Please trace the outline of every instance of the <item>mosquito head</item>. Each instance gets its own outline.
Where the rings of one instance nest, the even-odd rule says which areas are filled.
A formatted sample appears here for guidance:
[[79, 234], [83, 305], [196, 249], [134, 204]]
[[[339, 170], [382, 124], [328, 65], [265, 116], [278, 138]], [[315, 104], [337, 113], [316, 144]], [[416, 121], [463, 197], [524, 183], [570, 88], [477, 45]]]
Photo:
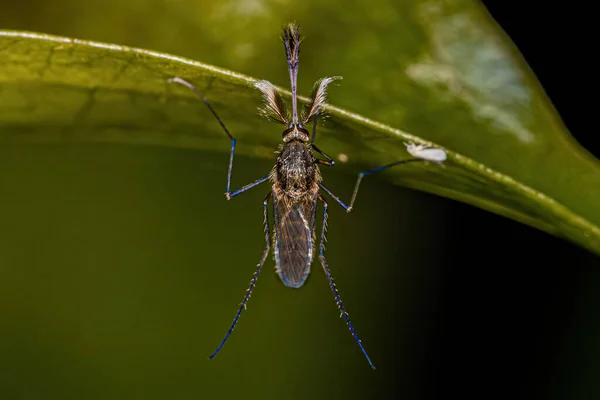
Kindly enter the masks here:
[[293, 140], [297, 140], [304, 143], [308, 143], [310, 139], [309, 132], [302, 126], [298, 124], [291, 124], [282, 134], [282, 138], [285, 143], [287, 143]]

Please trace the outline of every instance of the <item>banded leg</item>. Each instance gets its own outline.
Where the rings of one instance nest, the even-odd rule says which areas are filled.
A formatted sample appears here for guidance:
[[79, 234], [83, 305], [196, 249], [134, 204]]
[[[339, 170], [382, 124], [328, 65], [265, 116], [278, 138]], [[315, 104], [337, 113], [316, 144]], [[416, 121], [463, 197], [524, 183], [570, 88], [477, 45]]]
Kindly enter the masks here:
[[268, 212], [267, 208], [268, 202], [271, 196], [272, 192], [269, 192], [265, 198], [263, 203], [265, 236], [266, 246], [261, 259], [253, 276], [244, 298], [227, 333], [215, 351], [209, 358], [210, 359], [214, 358], [224, 345], [232, 332], [243, 310], [244, 310], [254, 288], [261, 269], [267, 257], [270, 250], [270, 242], [269, 238], [270, 232], [268, 218]]
[[266, 176], [257, 180], [256, 181], [246, 185], [239, 189], [232, 192], [228, 192], [225, 194], [227, 199], [228, 200], [260, 184], [265, 182], [269, 179], [269, 175]]
[[268, 176], [260, 179], [232, 192], [230, 192], [233, 162], [236, 144], [236, 139], [231, 134], [216, 112], [206, 98], [189, 82], [179, 77], [169, 79], [169, 82], [178, 83], [192, 90], [204, 103], [219, 123], [231, 141], [231, 146], [229, 163], [227, 177], [226, 197], [228, 200], [243, 192], [268, 180]]
[[410, 159], [398, 161], [393, 163], [370, 170], [359, 173], [355, 185], [351, 199], [350, 204], [346, 205], [339, 197], [335, 195], [327, 188], [323, 185], [319, 184], [322, 189], [329, 195], [348, 212], [352, 211], [361, 182], [364, 176], [370, 175], [375, 173], [380, 172], [388, 168], [396, 166], [413, 162], [424, 162], [428, 160], [413, 158], [415, 159]]
[[375, 369], [375, 367], [363, 346], [354, 329], [347, 312], [343, 304], [328, 267], [324, 254], [326, 237], [327, 215], [328, 203], [319, 193], [319, 198], [322, 202], [324, 207], [324, 212], [320, 245], [319, 257], [325, 273], [336, 300], [337, 305], [341, 313], [341, 316], [344, 318], [351, 333], [367, 360], [372, 369]]

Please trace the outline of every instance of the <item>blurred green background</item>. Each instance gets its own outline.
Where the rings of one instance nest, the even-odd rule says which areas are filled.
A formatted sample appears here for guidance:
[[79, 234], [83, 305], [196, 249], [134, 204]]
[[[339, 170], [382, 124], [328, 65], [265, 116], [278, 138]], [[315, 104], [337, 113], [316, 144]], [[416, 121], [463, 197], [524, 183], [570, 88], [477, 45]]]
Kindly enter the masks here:
[[[331, 397], [382, 395], [401, 378], [398, 367], [410, 371], [427, 344], [417, 345], [435, 301], [431, 271], [441, 258], [428, 243], [436, 243], [442, 214], [432, 206], [442, 200], [370, 181], [359, 206], [351, 218], [340, 208], [331, 206], [328, 257], [336, 281], [358, 331], [379, 369], [371, 371], [343, 322], [318, 262], [306, 285], [297, 291], [283, 286], [275, 274], [271, 257], [230, 341], [214, 360], [206, 359], [225, 334], [265, 245], [262, 233], [262, 201], [268, 187], [254, 190], [227, 203], [223, 195], [227, 156], [190, 151], [95, 145], [3, 147], [0, 158], [3, 233], [0, 248], [2, 270], [0, 351], [3, 363], [2, 390], [15, 398], [187, 398], [193, 396], [226, 398]], [[269, 170], [271, 163], [240, 158], [235, 182], [247, 182]], [[326, 174], [332, 188], [348, 194], [354, 177]], [[399, 324], [389, 326], [391, 317]]]
[[[378, 369], [371, 371], [340, 317], [318, 262], [305, 286], [295, 291], [281, 285], [270, 257], [245, 312], [224, 350], [212, 361], [206, 359], [226, 333], [263, 248], [262, 202], [268, 187], [259, 187], [227, 203], [224, 198], [228, 143], [224, 136], [222, 153], [138, 146], [87, 144], [1, 144], [0, 157], [0, 391], [6, 399], [255, 398], [442, 398], [452, 394], [485, 399], [488, 391], [514, 398], [589, 399], [599, 395], [596, 378], [600, 331], [597, 258], [577, 247], [508, 220], [434, 196], [392, 186], [376, 178], [365, 180], [355, 211], [350, 215], [331, 204], [327, 254], [332, 273], [357, 331]], [[337, 73], [346, 78], [335, 90], [335, 104], [393, 124], [405, 115], [387, 102], [407, 86], [380, 73], [406, 50], [395, 37], [395, 26], [417, 26], [443, 5], [447, 11], [471, 7], [472, 2], [358, 2], [174, 1], [43, 1], [1, 2], [0, 28], [36, 31], [147, 48], [203, 61], [286, 86], [288, 77], [277, 36], [283, 23], [297, 18], [307, 36], [300, 71], [301, 93], [306, 93], [316, 78]], [[403, 121], [403, 128], [430, 134], [443, 144], [452, 144], [451, 130], [440, 131], [437, 124], [457, 120], [477, 126], [471, 108], [448, 116], [435, 89], [412, 107], [428, 110]], [[234, 188], [266, 174], [273, 162], [241, 157], [235, 159]], [[343, 169], [323, 171], [328, 187], [347, 199], [356, 176]], [[494, 146], [507, 140], [500, 135], [469, 141], [466, 150], [483, 155], [491, 165], [501, 157]], [[425, 31], [405, 29], [415, 41], [429, 37]], [[529, 146], [524, 141], [511, 138], [513, 146]], [[422, 13], [407, 12], [417, 3]], [[569, 139], [560, 138], [564, 146], [574, 146]], [[504, 268], [489, 267], [492, 258]]]

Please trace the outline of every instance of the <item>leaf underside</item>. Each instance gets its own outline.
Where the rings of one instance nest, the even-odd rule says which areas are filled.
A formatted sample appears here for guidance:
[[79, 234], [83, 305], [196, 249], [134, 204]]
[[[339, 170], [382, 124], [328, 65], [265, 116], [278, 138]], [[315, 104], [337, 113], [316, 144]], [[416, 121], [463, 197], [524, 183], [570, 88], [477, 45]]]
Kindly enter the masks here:
[[[261, 105], [260, 93], [252, 86], [258, 80], [198, 62], [145, 50], [25, 32], [0, 31], [0, 141], [51, 142], [103, 142], [154, 145], [227, 152], [229, 145], [219, 125], [190, 90], [167, 82], [170, 77], [178, 76], [193, 82], [209, 100], [241, 144], [237, 148], [240, 154], [272, 159], [281, 128], [257, 117], [257, 107]], [[403, 142], [408, 140], [446, 149], [448, 156], [445, 169], [433, 164], [417, 163], [387, 170], [384, 175], [390, 182], [464, 202], [513, 219], [573, 242], [600, 255], [600, 229], [593, 223], [596, 210], [576, 213], [565, 203], [560, 203], [548, 194], [527, 185], [519, 179], [460, 154], [460, 148], [447, 148], [395, 128], [333, 106], [327, 106], [328, 119], [319, 129], [319, 147], [334, 155], [344, 154], [349, 161], [342, 168], [350, 172], [356, 172], [408, 157]], [[285, 100], [289, 102], [290, 92], [281, 90]], [[307, 98], [300, 98], [300, 103], [307, 103]]]

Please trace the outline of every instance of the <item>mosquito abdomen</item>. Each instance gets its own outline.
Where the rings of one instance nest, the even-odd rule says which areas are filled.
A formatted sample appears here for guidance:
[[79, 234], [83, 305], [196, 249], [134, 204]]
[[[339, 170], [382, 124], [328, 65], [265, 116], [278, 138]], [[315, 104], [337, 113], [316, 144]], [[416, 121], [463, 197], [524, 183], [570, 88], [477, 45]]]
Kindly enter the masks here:
[[284, 284], [289, 287], [298, 288], [302, 286], [309, 275], [314, 253], [314, 229], [317, 198], [316, 194], [304, 196], [300, 199], [290, 199], [284, 194], [277, 195], [274, 191], [273, 199], [275, 228], [274, 233], [274, 253], [277, 273]]

